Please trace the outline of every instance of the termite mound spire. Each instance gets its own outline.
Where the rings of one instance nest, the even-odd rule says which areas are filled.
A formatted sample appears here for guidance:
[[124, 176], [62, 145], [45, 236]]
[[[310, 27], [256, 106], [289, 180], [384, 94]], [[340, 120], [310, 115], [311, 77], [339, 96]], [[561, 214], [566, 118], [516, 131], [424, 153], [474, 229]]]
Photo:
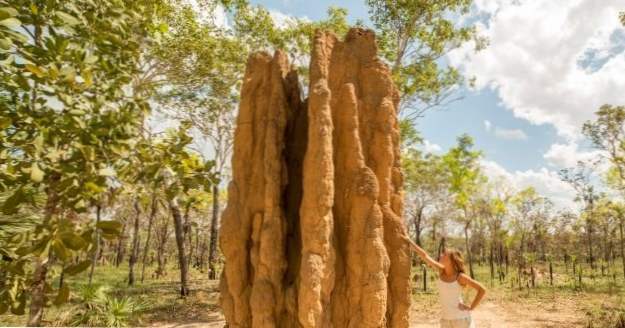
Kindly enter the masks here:
[[221, 221], [220, 244], [226, 260], [221, 282], [221, 302], [228, 326], [232, 328], [297, 327], [313, 328], [384, 327], [407, 328], [410, 302], [410, 256], [408, 246], [402, 240], [402, 175], [400, 166], [397, 109], [399, 97], [388, 68], [377, 56], [374, 32], [353, 28], [341, 42], [333, 33], [317, 31], [311, 56], [309, 98], [302, 102], [296, 72], [290, 67], [286, 54], [278, 50], [273, 57], [265, 53], [255, 53], [249, 58], [243, 83], [232, 158], [233, 177], [228, 189], [228, 202]]

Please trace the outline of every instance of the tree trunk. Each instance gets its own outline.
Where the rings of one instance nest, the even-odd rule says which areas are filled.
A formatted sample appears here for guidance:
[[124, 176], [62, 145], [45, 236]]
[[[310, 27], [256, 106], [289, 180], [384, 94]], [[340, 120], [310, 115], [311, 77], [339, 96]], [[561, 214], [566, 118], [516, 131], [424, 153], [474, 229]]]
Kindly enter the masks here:
[[124, 219], [120, 236], [117, 241], [116, 248], [115, 266], [118, 267], [123, 261], [123, 260], [125, 253], [125, 245], [126, 235], [127, 221], [128, 220]]
[[165, 258], [164, 260], [165, 253], [165, 249], [167, 241], [168, 233], [168, 228], [169, 220], [167, 217], [160, 230], [157, 251], [157, 262], [158, 266], [155, 273], [156, 277], [162, 277], [165, 272]]
[[144, 280], [145, 270], [148, 256], [151, 238], [151, 234], [153, 225], [154, 218], [157, 211], [157, 207], [156, 192], [154, 192], [152, 196], [150, 214], [148, 218], [148, 224], [147, 235], [144, 248], [142, 262], [141, 278], [141, 282], [145, 281]]
[[57, 288], [61, 289], [64, 285], [65, 268], [64, 266], [61, 270], [61, 273], [59, 279], [59, 287]]
[[[202, 227], [202, 221], [198, 222], [198, 226], [195, 231], [195, 244], [194, 249], [195, 249], [194, 253], [195, 255], [194, 266], [197, 268], [201, 268], [201, 260], [200, 255], [201, 257], [200, 250], [200, 236], [199, 232], [201, 225]], [[202, 216], [199, 216], [200, 221]]]
[[423, 291], [426, 292], [427, 292], [427, 269], [425, 265], [422, 265], [423, 277]]
[[33, 281], [31, 287], [31, 300], [29, 316], [27, 326], [32, 327], [40, 327], [45, 305], [45, 294], [46, 278], [48, 267], [48, 259], [42, 260], [41, 258], [37, 258], [35, 264], [35, 270], [33, 276]]
[[183, 298], [189, 294], [187, 276], [188, 278], [188, 263], [186, 259], [184, 234], [183, 229], [184, 230], [181, 212], [178, 204], [175, 198], [169, 201], [169, 205], [172, 215], [174, 223], [175, 231], [176, 242], [178, 250], [178, 260], [180, 272], [180, 284], [181, 282], [180, 294]]
[[89, 274], [88, 285], [91, 286], [92, 282], [93, 274], [100, 250], [100, 237], [99, 228], [97, 227], [101, 219], [101, 205], [97, 203], [96, 208], [96, 226], [94, 230], [95, 238], [95, 249], [93, 254], [91, 266]]
[[468, 221], [465, 225], [464, 230], [465, 240], [465, 244], [469, 266], [470, 275], [473, 280], [475, 276], [474, 273], [472, 259], [472, 254], [469, 241], [468, 231], [470, 227], [470, 221]]
[[415, 229], [415, 243], [420, 246], [422, 247], [420, 239], [421, 232], [422, 228], [421, 228], [423, 213], [423, 207], [420, 207], [415, 214], [413, 218]]
[[129, 260], [129, 270], [128, 283], [130, 286], [134, 285], [135, 279], [135, 275], [134, 271], [135, 265], [137, 261], [139, 250], [140, 239], [139, 234], [139, 227], [141, 210], [138, 198], [134, 202], [134, 208], [136, 213], [134, 222], [133, 233], [133, 240], [131, 254]]
[[623, 274], [625, 278], [625, 249], [624, 230], [624, 223], [625, 219], [621, 218], [620, 218], [619, 222], [620, 238], [620, 245], [621, 257], [623, 269]]
[[593, 230], [593, 210], [592, 204], [591, 202], [589, 216], [590, 216], [587, 220], [586, 228], [587, 232], [588, 252], [588, 260], [590, 264], [591, 270], [595, 269], [594, 261], [593, 248], [592, 236]]
[[432, 236], [431, 234], [433, 245], [436, 245], [437, 243], [437, 235], [436, 237], [437, 229], [437, 224], [436, 220], [430, 220], [433, 221], [432, 226]]
[[553, 286], [553, 266], [551, 260], [549, 263], [549, 271], [550, 281], [550, 285]]
[[493, 246], [491, 242], [490, 249], [489, 260], [490, 270], [491, 282], [493, 281], [495, 277], [494, 259], [494, 255]]
[[[50, 260], [50, 256], [43, 258], [41, 256], [37, 256], [34, 260], [35, 266], [32, 280], [30, 288], [31, 301], [29, 309], [29, 317], [26, 326], [35, 327], [41, 326], [45, 305], [45, 292], [47, 283], [46, 282], [48, 267]], [[55, 174], [49, 178], [49, 185], [46, 191], [47, 196], [46, 205], [44, 211], [44, 218], [43, 223], [47, 224], [55, 213], [56, 213], [58, 201], [58, 195], [55, 189], [57, 181], [61, 178]]]
[[217, 185], [215, 184], [212, 189], [213, 198], [212, 207], [212, 212], [210, 233], [208, 263], [208, 278], [212, 280], [217, 278], [216, 266], [217, 252], [218, 229], [219, 217], [219, 190]]
[[188, 253], [186, 258], [189, 266], [191, 265], [192, 255], [193, 255], [192, 236], [192, 226], [190, 220], [190, 215], [191, 203], [188, 203], [185, 207], [184, 218], [183, 223], [184, 221], [184, 230], [183, 228], [184, 236], [184, 241], [189, 244], [185, 246], [185, 250], [188, 246]]

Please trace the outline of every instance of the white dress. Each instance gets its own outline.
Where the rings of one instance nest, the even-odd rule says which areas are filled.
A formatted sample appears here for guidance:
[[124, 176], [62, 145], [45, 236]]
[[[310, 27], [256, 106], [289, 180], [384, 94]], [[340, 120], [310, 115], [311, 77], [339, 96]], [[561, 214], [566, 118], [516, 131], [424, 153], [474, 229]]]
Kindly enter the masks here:
[[462, 310], [458, 307], [462, 300], [462, 286], [458, 283], [457, 279], [452, 282], [445, 282], [438, 278], [439, 295], [439, 299], [441, 306], [441, 317], [440, 324], [441, 328], [475, 328], [474, 322], [473, 322], [470, 311]]

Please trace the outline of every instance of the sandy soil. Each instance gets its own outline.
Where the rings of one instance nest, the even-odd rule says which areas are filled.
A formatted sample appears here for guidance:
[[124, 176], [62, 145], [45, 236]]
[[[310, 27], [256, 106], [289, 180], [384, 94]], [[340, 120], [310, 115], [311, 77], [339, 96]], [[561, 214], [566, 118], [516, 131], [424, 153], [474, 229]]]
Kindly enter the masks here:
[[[523, 304], [523, 306], [507, 305], [503, 305], [492, 302], [486, 302], [472, 314], [476, 322], [476, 328], [559, 328], [566, 327], [568, 328], [579, 327], [583, 324], [579, 317], [571, 313], [562, 312], [554, 307], [539, 305], [531, 305]], [[411, 328], [439, 328], [438, 321], [435, 311], [417, 311], [413, 310], [411, 314]], [[216, 313], [210, 316], [216, 321], [210, 322], [172, 323], [166, 323], [156, 324], [157, 326], [171, 328], [199, 328], [201, 327], [220, 328], [224, 326], [223, 318], [220, 313]], [[559, 303], [558, 308], [563, 305]]]
[[[567, 304], [563, 304], [560, 302], [571, 302], [568, 300], [559, 300], [557, 306], [554, 304], [502, 304], [491, 302], [486, 302], [479, 307], [473, 314], [477, 328], [560, 328], [565, 327], [570, 328], [583, 326], [582, 318], [571, 311], [562, 311], [562, 307], [567, 308]], [[430, 328], [439, 327], [437, 317], [431, 313], [426, 313], [413, 311], [411, 318], [411, 328]], [[574, 309], [571, 305], [568, 309]]]

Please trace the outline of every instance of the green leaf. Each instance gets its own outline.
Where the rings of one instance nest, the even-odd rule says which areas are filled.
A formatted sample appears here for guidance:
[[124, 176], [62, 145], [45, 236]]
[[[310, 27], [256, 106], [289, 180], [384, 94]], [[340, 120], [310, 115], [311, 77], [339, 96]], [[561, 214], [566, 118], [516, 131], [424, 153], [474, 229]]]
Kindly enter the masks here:
[[30, 252], [37, 256], [40, 256], [41, 254], [45, 254], [46, 256], [50, 246], [50, 241], [51, 239], [49, 235], [45, 235], [42, 239], [37, 242], [30, 250]]
[[2, 213], [8, 215], [17, 213], [20, 204], [26, 200], [26, 194], [22, 188], [17, 188], [11, 196], [7, 198], [2, 206]]
[[42, 181], [44, 177], [44, 173], [39, 167], [37, 163], [36, 162], [32, 164], [30, 171], [30, 176], [31, 180], [38, 183]]
[[91, 181], [88, 182], [84, 184], [85, 189], [95, 194], [97, 194], [103, 192], [105, 189], [97, 184]]
[[10, 29], [15, 29], [21, 26], [21, 21], [15, 18], [8, 18], [6, 19], [0, 20], [0, 25], [4, 26]]
[[12, 120], [10, 118], [6, 117], [1, 117], [0, 120], [0, 129], [4, 129], [8, 127], [12, 124]]
[[44, 70], [37, 66], [32, 64], [26, 64], [25, 67], [25, 69], [34, 74], [38, 77], [41, 78], [43, 78], [46, 74]]
[[27, 255], [32, 252], [32, 247], [30, 246], [23, 246], [19, 248], [15, 251], [15, 254], [22, 257]]
[[80, 21], [75, 17], [67, 13], [61, 11], [57, 11], [56, 13], [57, 17], [63, 21], [66, 24], [70, 26], [76, 25], [80, 24]]
[[13, 44], [13, 42], [8, 38], [0, 38], [0, 49], [7, 50], [9, 50]]
[[70, 292], [69, 288], [67, 284], [64, 284], [59, 290], [57, 295], [54, 301], [54, 304], [58, 306], [63, 304], [67, 302], [69, 299]]
[[42, 134], [40, 134], [34, 139], [33, 144], [38, 151], [41, 151], [43, 148], [44, 143], [44, 139]]
[[121, 232], [122, 224], [118, 221], [101, 221], [97, 223], [96, 227], [102, 230], [104, 233], [117, 235]]
[[11, 7], [1, 7], [0, 10], [0, 17], [13, 17], [18, 15], [19, 14], [18, 11]]
[[66, 247], [72, 250], [79, 250], [84, 248], [88, 245], [86, 241], [81, 237], [77, 235], [70, 231], [71, 232], [67, 232], [61, 233], [59, 237], [60, 239]]
[[91, 263], [91, 260], [86, 260], [76, 264], [68, 266], [64, 268], [64, 273], [68, 275], [75, 275], [85, 270], [90, 267]]
[[71, 255], [69, 251], [65, 246], [61, 240], [55, 240], [52, 244], [52, 248], [57, 256], [63, 261], [66, 261]]
[[78, 116], [86, 114], [87, 113], [83, 110], [81, 110], [73, 109], [68, 112], [72, 115], [74, 115]]

